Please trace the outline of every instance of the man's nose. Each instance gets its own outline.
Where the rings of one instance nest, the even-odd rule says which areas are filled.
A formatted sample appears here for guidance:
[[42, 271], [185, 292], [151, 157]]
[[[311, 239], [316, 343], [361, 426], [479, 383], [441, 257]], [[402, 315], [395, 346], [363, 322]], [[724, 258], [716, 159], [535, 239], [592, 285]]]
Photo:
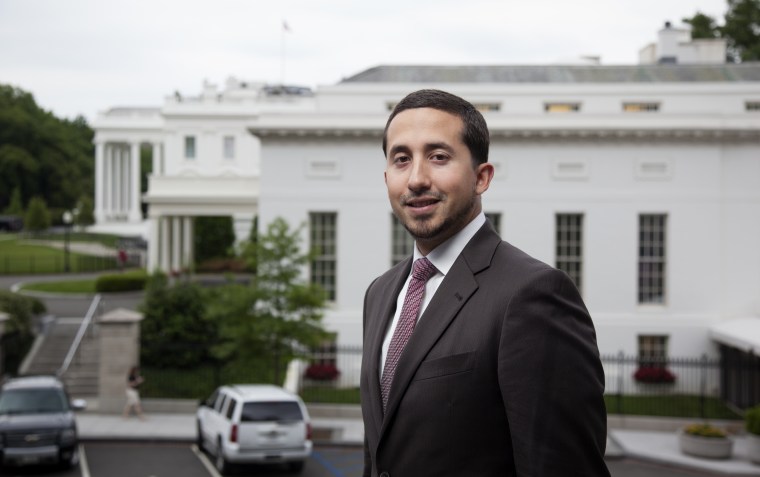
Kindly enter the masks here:
[[427, 162], [422, 158], [420, 159], [416, 158], [413, 159], [408, 180], [408, 188], [413, 191], [426, 190], [430, 188], [430, 183], [429, 168]]

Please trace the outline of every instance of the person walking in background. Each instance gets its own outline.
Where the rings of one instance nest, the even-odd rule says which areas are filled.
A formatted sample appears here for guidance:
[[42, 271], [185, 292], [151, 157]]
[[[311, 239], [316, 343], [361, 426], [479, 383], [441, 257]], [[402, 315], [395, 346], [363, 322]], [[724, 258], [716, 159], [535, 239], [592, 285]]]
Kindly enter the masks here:
[[133, 410], [139, 419], [144, 420], [145, 418], [142, 410], [138, 388], [145, 381], [139, 372], [139, 367], [133, 366], [130, 370], [127, 379], [126, 397], [127, 401], [123, 412], [123, 416], [126, 420], [130, 415]]
[[488, 162], [489, 132], [483, 116], [470, 102], [440, 90], [422, 90], [410, 94], [396, 105], [386, 125], [382, 144], [386, 158], [385, 181], [393, 213], [415, 239], [413, 254], [372, 282], [365, 295], [363, 318], [363, 354], [360, 390], [365, 433], [365, 477], [469, 476], [609, 477], [604, 458], [606, 442], [606, 413], [603, 397], [604, 379], [593, 323], [575, 285], [566, 274], [543, 263], [503, 241], [484, 216], [480, 199], [491, 183], [495, 168]]

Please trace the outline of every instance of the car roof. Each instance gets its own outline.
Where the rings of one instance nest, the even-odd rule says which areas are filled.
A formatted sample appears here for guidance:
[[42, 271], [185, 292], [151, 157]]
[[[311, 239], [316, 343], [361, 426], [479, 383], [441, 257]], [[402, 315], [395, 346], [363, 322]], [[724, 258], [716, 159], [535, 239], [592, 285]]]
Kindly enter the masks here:
[[237, 384], [235, 385], [225, 386], [226, 389], [239, 396], [242, 400], [249, 401], [270, 401], [274, 400], [287, 401], [299, 401], [299, 397], [282, 388], [272, 385], [248, 384]]
[[53, 387], [63, 389], [63, 385], [60, 380], [52, 376], [29, 376], [25, 377], [19, 377], [10, 379], [1, 385], [3, 390], [33, 388], [48, 388]]

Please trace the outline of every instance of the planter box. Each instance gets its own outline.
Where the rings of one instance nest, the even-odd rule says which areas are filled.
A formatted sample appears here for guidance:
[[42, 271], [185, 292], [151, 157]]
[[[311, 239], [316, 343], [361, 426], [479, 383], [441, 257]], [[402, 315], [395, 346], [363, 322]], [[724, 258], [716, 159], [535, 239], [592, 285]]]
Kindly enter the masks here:
[[682, 430], [679, 434], [679, 444], [682, 452], [689, 455], [703, 458], [716, 459], [727, 459], [731, 457], [733, 448], [733, 441], [729, 438], [715, 438], [696, 436], [684, 433]]
[[748, 453], [750, 461], [754, 463], [760, 465], [760, 435], [748, 434]]

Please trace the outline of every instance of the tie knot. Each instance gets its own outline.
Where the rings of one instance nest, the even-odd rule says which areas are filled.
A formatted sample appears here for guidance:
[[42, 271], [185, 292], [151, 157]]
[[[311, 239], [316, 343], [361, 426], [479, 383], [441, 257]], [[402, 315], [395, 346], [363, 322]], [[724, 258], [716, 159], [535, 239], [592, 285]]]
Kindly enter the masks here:
[[436, 274], [437, 270], [433, 264], [425, 257], [422, 257], [414, 262], [412, 274], [415, 279], [425, 282], [434, 275]]

